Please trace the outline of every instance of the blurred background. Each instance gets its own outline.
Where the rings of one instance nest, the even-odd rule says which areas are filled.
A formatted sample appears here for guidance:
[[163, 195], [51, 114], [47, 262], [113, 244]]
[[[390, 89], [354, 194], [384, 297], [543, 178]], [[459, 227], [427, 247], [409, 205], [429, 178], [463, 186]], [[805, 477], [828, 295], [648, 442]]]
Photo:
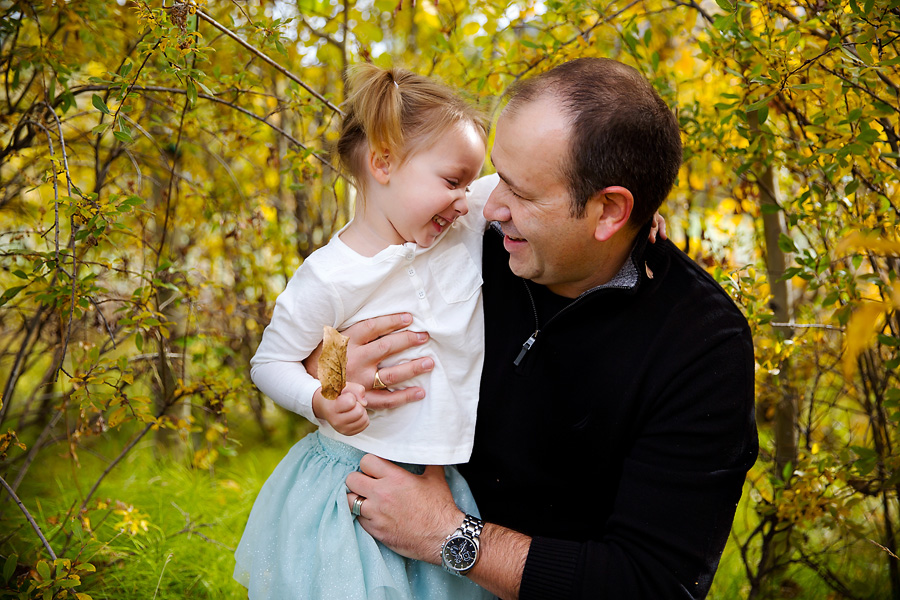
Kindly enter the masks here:
[[234, 550], [259, 487], [289, 447], [312, 427], [301, 418], [277, 408], [253, 387], [248, 366], [277, 297], [296, 267], [352, 215], [353, 192], [330, 158], [339, 128], [346, 67], [364, 61], [403, 67], [451, 84], [496, 119], [511, 83], [578, 56], [609, 56], [640, 69], [677, 113], [683, 133], [685, 164], [663, 211], [672, 240], [717, 279], [745, 313], [754, 331], [761, 455], [748, 480], [710, 598], [900, 599], [900, 379], [900, 97], [900, 0], [640, 1], [349, 0], [146, 2], [95, 0], [0, 0], [0, 481], [0, 598], [241, 598], [247, 594], [231, 577]]

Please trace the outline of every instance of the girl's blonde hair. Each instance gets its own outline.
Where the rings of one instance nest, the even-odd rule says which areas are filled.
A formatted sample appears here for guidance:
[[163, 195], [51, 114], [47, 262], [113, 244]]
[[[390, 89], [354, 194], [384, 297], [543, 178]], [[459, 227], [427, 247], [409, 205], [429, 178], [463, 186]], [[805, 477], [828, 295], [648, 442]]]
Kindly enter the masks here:
[[437, 142], [440, 134], [460, 122], [471, 123], [486, 144], [488, 127], [487, 119], [482, 112], [465, 101], [449, 88], [435, 81], [399, 68], [386, 70], [367, 63], [352, 67], [348, 79], [349, 95], [346, 103], [347, 109], [337, 146], [341, 166], [352, 175], [358, 188], [363, 192], [365, 167], [368, 152], [389, 153], [393, 159], [402, 162], [414, 151]]

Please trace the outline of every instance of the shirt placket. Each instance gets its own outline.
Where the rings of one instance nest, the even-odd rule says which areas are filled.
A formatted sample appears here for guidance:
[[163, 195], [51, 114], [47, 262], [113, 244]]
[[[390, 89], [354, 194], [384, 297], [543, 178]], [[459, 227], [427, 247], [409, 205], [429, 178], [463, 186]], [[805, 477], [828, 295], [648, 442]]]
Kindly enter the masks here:
[[415, 250], [407, 248], [405, 256], [406, 267], [406, 272], [413, 289], [419, 305], [419, 311], [422, 316], [428, 319], [433, 319], [433, 316], [424, 283], [416, 267], [413, 263], [415, 256]]

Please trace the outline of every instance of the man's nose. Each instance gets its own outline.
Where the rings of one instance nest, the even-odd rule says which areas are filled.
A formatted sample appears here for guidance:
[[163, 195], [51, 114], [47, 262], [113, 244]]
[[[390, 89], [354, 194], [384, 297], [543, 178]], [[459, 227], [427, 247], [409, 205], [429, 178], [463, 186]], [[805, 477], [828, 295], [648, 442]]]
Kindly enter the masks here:
[[508, 207], [502, 202], [496, 188], [490, 195], [486, 204], [483, 210], [483, 215], [487, 221], [498, 221], [503, 222], [508, 221], [512, 218]]

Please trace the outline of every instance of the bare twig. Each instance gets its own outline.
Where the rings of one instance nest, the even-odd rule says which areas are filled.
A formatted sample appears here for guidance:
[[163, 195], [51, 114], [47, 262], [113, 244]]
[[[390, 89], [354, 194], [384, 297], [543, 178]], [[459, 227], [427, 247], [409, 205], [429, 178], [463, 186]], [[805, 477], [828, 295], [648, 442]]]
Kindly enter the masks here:
[[768, 324], [774, 327], [795, 328], [817, 328], [838, 331], [843, 331], [843, 328], [825, 324], [800, 324], [792, 322], [783, 323], [777, 322], [771, 322]]
[[14, 390], [22, 371], [22, 365], [25, 361], [26, 356], [29, 346], [29, 341], [38, 329], [43, 317], [43, 314], [46, 309], [46, 305], [40, 304], [26, 331], [22, 344], [17, 353], [3, 392], [3, 403], [0, 409], [0, 426], [4, 421], [11, 405], [12, 394]]
[[198, 16], [212, 25], [226, 35], [233, 39], [246, 49], [261, 58], [268, 64], [299, 85], [330, 109], [343, 117], [343, 111], [309, 86], [298, 77], [269, 57], [264, 53], [242, 39], [203, 11], [199, 9], [196, 11]]
[[[197, 97], [227, 106], [266, 125], [287, 139], [293, 144], [305, 151], [310, 151], [311, 155], [322, 164], [330, 169], [342, 178], [346, 179], [345, 175], [335, 167], [325, 158], [315, 152], [311, 152], [309, 148], [285, 130], [251, 111], [219, 97], [198, 92]], [[186, 90], [161, 86], [135, 86], [132, 91], [144, 92], [167, 93], [186, 95]], [[74, 88], [70, 90], [73, 95], [91, 91], [101, 91], [109, 88], [109, 85], [88, 85]]]
[[[107, 467], [98, 479], [85, 497], [79, 510], [79, 514], [86, 509], [90, 500], [99, 487], [102, 482], [105, 478], [146, 434], [156, 425], [156, 420], [146, 425], [134, 438], [130, 443], [126, 445], [120, 453]], [[155, 417], [158, 419], [164, 414], [165, 410], [163, 410]], [[167, 404], [166, 410], [169, 408]]]
[[871, 539], [866, 538], [866, 540], [877, 547], [885, 552], [894, 559], [900, 560], [900, 558], [894, 553], [883, 545], [878, 543]]
[[13, 481], [12, 488], [17, 489], [35, 458], [39, 450], [43, 447], [44, 443], [62, 416], [64, 411], [58, 410], [39, 436], [36, 441], [32, 444], [29, 452], [26, 456], [24, 464], [20, 468], [15, 480]]
[[49, 543], [46, 539], [38, 524], [35, 521], [20, 499], [4, 479], [0, 476], [0, 482], [7, 492], [15, 501], [38, 536], [53, 560], [57, 560], [57, 557]]
[[221, 547], [233, 553], [235, 549], [209, 537], [202, 534], [197, 531], [197, 527], [210, 527], [214, 525], [210, 523], [202, 523], [198, 524], [193, 521], [188, 513], [182, 509], [173, 501], [171, 505], [177, 509], [181, 513], [185, 520], [185, 526], [179, 531], [167, 537], [167, 539], [184, 534], [188, 534], [188, 536], [195, 535], [208, 542]]

